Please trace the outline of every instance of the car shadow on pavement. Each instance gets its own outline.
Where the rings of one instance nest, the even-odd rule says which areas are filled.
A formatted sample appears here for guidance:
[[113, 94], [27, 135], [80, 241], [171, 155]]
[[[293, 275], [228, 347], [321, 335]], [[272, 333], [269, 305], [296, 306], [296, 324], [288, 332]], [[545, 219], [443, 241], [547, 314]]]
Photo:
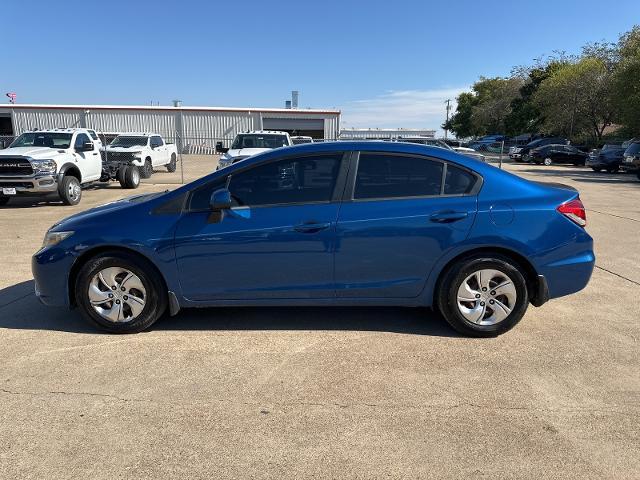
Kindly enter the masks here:
[[547, 169], [543, 168], [533, 168], [520, 170], [516, 173], [540, 174], [541, 175], [563, 177], [568, 177], [577, 182], [599, 183], [606, 184], [620, 183], [629, 184], [640, 184], [635, 174], [619, 173], [595, 172], [589, 169]]
[[[174, 317], [164, 316], [151, 327], [151, 331], [185, 331], [236, 330], [240, 331], [259, 330], [290, 330], [371, 331], [447, 337], [459, 336], [445, 321], [441, 316], [425, 308], [367, 307], [217, 307], [198, 309], [184, 309]], [[101, 333], [81, 317], [78, 311], [43, 306], [34, 295], [34, 283], [32, 279], [0, 290], [0, 328], [26, 330], [45, 330], [89, 334]]]

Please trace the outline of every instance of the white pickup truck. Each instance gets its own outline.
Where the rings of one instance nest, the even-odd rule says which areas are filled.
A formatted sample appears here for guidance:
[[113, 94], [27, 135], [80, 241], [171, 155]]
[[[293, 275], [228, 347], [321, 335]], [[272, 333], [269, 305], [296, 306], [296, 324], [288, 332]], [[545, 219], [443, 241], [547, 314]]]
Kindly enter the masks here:
[[237, 134], [229, 150], [220, 157], [217, 169], [221, 169], [246, 158], [272, 149], [294, 145], [291, 139], [287, 132], [279, 131], [260, 130]]
[[131, 165], [138, 167], [141, 178], [150, 178], [155, 168], [165, 166], [168, 172], [175, 172], [177, 161], [177, 149], [174, 144], [165, 142], [161, 135], [150, 133], [121, 133], [103, 150], [103, 157], [106, 171], [112, 178], [118, 176], [117, 171]]
[[102, 174], [102, 162], [100, 154], [102, 143], [94, 130], [81, 128], [27, 131], [13, 141], [9, 147], [0, 151], [0, 205], [6, 205], [15, 195], [23, 195], [27, 196], [57, 194], [65, 205], [74, 205], [80, 202], [82, 194], [81, 186], [100, 179]]

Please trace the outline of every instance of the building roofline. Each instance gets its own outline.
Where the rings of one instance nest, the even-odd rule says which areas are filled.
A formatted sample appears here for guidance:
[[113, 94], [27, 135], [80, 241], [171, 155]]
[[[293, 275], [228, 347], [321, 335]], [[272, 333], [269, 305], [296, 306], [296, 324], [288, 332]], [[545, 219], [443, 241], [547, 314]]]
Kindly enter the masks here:
[[240, 112], [277, 113], [298, 114], [302, 115], [307, 114], [340, 114], [341, 110], [319, 109], [296, 109], [274, 108], [257, 108], [215, 107], [185, 106], [176, 107], [170, 106], [146, 106], [124, 105], [66, 105], [44, 104], [0, 104], [0, 109], [6, 108], [15, 109], [46, 109], [79, 110], [138, 110], [161, 111], [195, 111], [218, 112]]

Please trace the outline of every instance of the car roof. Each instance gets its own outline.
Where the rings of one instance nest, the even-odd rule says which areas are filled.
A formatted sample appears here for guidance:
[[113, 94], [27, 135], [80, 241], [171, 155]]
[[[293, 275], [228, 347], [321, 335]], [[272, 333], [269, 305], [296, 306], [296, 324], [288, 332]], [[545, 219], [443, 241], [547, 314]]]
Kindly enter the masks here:
[[255, 131], [244, 132], [237, 134], [240, 135], [250, 135], [269, 134], [288, 135], [288, 133], [283, 131], [267, 130], [253, 130]]
[[335, 141], [316, 143], [309, 143], [273, 149], [246, 159], [233, 165], [245, 165], [256, 163], [283, 156], [285, 154], [309, 154], [331, 152], [347, 152], [352, 151], [407, 154], [425, 155], [439, 159], [453, 162], [480, 173], [496, 168], [478, 160], [444, 148], [413, 143], [378, 141]]

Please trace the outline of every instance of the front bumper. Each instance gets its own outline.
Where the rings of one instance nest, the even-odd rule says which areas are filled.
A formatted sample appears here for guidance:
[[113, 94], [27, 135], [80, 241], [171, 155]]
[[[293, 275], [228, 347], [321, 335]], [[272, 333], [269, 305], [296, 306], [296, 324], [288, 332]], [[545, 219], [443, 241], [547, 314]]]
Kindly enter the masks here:
[[4, 176], [0, 177], [0, 194], [2, 194], [2, 188], [15, 188], [17, 194], [37, 195], [57, 192], [58, 186], [57, 176], [50, 174], [42, 174], [44, 175], [19, 176]]
[[50, 248], [46, 248], [37, 252], [32, 256], [32, 272], [35, 282], [35, 293], [40, 302], [49, 306], [70, 306], [70, 297], [68, 287], [68, 281], [70, 272], [76, 257], [63, 249], [56, 246]]

